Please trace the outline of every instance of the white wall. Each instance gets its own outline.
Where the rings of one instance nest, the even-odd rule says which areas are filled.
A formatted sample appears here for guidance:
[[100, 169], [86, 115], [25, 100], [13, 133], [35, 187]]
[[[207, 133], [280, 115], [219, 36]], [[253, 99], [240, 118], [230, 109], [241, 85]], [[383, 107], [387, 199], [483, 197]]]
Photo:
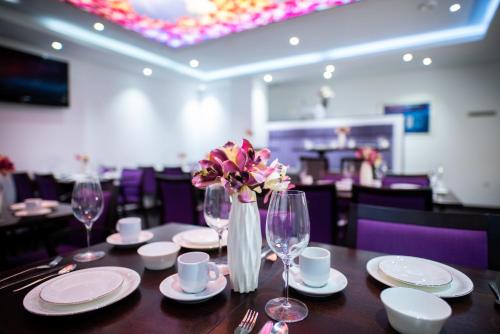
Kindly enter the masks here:
[[458, 68], [438, 69], [429, 68], [418, 72], [410, 72], [339, 81], [319, 81], [299, 82], [273, 85], [269, 89], [270, 120], [299, 119], [302, 110], [308, 110], [318, 102], [318, 92], [320, 87], [326, 83], [331, 84], [337, 96], [331, 101], [327, 113], [329, 117], [343, 117], [382, 114], [384, 104], [397, 104], [427, 102], [431, 102], [430, 134], [406, 134], [405, 139], [405, 153], [404, 164], [406, 173], [426, 173], [441, 165], [445, 167], [445, 180], [451, 189], [467, 204], [500, 205], [500, 116], [480, 118], [469, 118], [466, 112], [474, 110], [495, 110], [500, 113], [500, 64], [487, 64], [479, 66]]
[[63, 108], [32, 106], [13, 104], [0, 104], [0, 153], [8, 155], [15, 163], [18, 170], [64, 172], [76, 171], [79, 167], [73, 156], [78, 153], [88, 154], [94, 166], [101, 164], [122, 166], [179, 164], [178, 153], [187, 153], [189, 161], [198, 161], [210, 149], [224, 144], [229, 139], [241, 141], [246, 129], [251, 128], [251, 80], [247, 78], [208, 84], [205, 92], [199, 92], [197, 81], [170, 79], [168, 75], [145, 77], [139, 72], [126, 71], [121, 68], [83, 61], [79, 58], [62, 55], [70, 64], [70, 108]]

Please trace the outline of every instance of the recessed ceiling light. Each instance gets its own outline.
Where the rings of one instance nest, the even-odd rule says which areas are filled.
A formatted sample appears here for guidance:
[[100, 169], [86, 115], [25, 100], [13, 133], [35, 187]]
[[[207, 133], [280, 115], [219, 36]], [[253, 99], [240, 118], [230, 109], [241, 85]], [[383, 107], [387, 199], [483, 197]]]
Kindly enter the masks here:
[[94, 22], [93, 28], [97, 31], [103, 31], [105, 27], [103, 26], [105, 25], [100, 22], [96, 22], [95, 24]]
[[9, 3], [14, 4], [19, 4], [20, 2], [20, 0], [5, 0], [3, 1]]
[[456, 4], [452, 4], [449, 8], [449, 11], [452, 12], [456, 12], [460, 10], [461, 9], [461, 5], [458, 3], [454, 3]]
[[294, 36], [292, 36], [291, 38], [290, 36], [289, 43], [290, 45], [295, 46], [299, 44], [300, 43], [300, 39], [298, 37]]
[[189, 63], [191, 67], [196, 68], [199, 66], [199, 61], [196, 59], [191, 59]]
[[325, 71], [328, 72], [333, 73], [335, 70], [335, 66], [330, 64], [331, 65], [327, 65], [325, 68]]
[[153, 72], [151, 68], [145, 67], [142, 72], [143, 74], [143, 75], [147, 76], [151, 76]]
[[429, 57], [427, 57], [422, 60], [423, 65], [427, 66], [432, 64], [432, 59]]
[[268, 74], [266, 74], [265, 76], [264, 74], [263, 80], [267, 83], [268, 83], [272, 82], [273, 78], [272, 75]]
[[332, 77], [332, 72], [329, 72], [327, 71], [323, 73], [323, 77], [326, 79], [331, 79]]
[[434, 0], [428, 0], [418, 5], [418, 9], [422, 11], [427, 11], [432, 10], [437, 7], [437, 2]]
[[63, 48], [63, 44], [57, 41], [53, 41], [51, 44], [51, 47], [56, 50], [61, 50]]
[[411, 53], [407, 53], [403, 55], [403, 61], [405, 62], [409, 62], [413, 60], [413, 55]]

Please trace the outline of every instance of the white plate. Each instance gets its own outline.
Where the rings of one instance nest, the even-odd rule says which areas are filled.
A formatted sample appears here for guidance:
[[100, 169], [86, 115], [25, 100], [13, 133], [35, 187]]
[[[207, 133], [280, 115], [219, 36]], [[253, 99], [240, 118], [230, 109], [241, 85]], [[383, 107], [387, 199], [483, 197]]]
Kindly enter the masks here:
[[452, 276], [447, 270], [426, 260], [412, 257], [401, 256], [397, 256], [381, 261], [379, 264], [379, 269], [387, 276], [401, 282], [412, 285], [426, 287], [436, 287], [448, 284], [452, 281]]
[[154, 237], [153, 233], [149, 231], [141, 231], [137, 240], [124, 242], [119, 233], [116, 233], [111, 235], [107, 237], [106, 242], [112, 245], [117, 246], [130, 247], [139, 245], [146, 242], [150, 240]]
[[[56, 208], [59, 204], [59, 202], [58, 201], [50, 200], [42, 200], [41, 204], [41, 208], [45, 208], [50, 209]], [[26, 207], [24, 202], [19, 202], [21, 203], [15, 203], [10, 205], [10, 209], [14, 211], [23, 210], [25, 210]]]
[[28, 211], [24, 210], [17, 211], [13, 214], [17, 217], [27, 217], [45, 215], [51, 213], [51, 209], [46, 208], [42, 208], [37, 210], [32, 211]]
[[165, 279], [161, 282], [159, 288], [162, 294], [167, 297], [182, 303], [197, 303], [205, 301], [209, 299], [223, 291], [227, 284], [227, 279], [221, 274], [218, 279], [214, 281], [210, 281], [207, 286], [204, 290], [198, 293], [185, 293], [180, 286], [177, 274], [173, 274]]
[[69, 305], [80, 304], [90, 302], [110, 294], [120, 287], [124, 280], [121, 274], [107, 270], [92, 270], [90, 271], [77, 271], [61, 276], [47, 284], [40, 292], [40, 298], [46, 302], [54, 304], [65, 305]]
[[390, 185], [391, 190], [392, 189], [420, 189], [421, 187], [420, 185], [408, 183], [394, 183]]
[[141, 279], [138, 273], [130, 269], [122, 267], [99, 267], [95, 268], [84, 269], [80, 271], [103, 270], [109, 270], [121, 274], [124, 280], [123, 283], [119, 289], [107, 296], [88, 303], [73, 305], [57, 305], [44, 302], [39, 296], [41, 290], [53, 280], [50, 280], [35, 287], [26, 295], [23, 301], [23, 304], [26, 310], [35, 314], [47, 316], [61, 316], [79, 314], [99, 309], [114, 303], [126, 297], [136, 290], [140, 283]]
[[379, 263], [384, 260], [389, 259], [396, 256], [382, 256], [371, 259], [367, 264], [366, 268], [369, 274], [378, 281], [390, 287], [405, 287], [412, 288], [428, 292], [442, 298], [452, 298], [464, 296], [472, 292], [474, 287], [473, 282], [463, 273], [451, 267], [434, 261], [426, 260], [446, 270], [451, 274], [453, 279], [450, 284], [440, 287], [418, 287], [400, 282], [392, 279], [384, 274], [379, 268]]
[[[199, 229], [195, 229], [182, 232], [175, 235], [172, 237], [173, 242], [184, 248], [189, 249], [214, 249], [218, 248], [218, 239], [216, 239], [210, 243], [206, 243], [202, 244], [190, 242], [189, 239], [194, 240], [191, 236], [199, 236], [201, 232], [201, 234], [216, 233], [215, 231], [209, 228], [201, 228]], [[227, 245], [227, 232], [223, 233], [222, 244], [223, 247]]]
[[[330, 267], [330, 276], [326, 285], [318, 288], [309, 286], [305, 284], [302, 280], [300, 273], [300, 269], [298, 266], [290, 268], [289, 285], [291, 287], [303, 294], [308, 296], [315, 297], [325, 297], [344, 290], [348, 283], [347, 279], [344, 274]], [[285, 275], [283, 272], [283, 278], [285, 281]]]

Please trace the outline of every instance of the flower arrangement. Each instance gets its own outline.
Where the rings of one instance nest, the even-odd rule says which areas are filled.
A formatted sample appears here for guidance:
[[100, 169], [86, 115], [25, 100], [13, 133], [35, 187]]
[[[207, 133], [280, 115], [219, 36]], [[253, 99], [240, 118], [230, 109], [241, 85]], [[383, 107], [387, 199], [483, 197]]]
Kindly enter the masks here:
[[383, 160], [382, 156], [375, 148], [368, 146], [364, 147], [362, 147], [357, 150], [355, 154], [356, 158], [360, 158], [367, 162], [371, 165], [377, 168], [382, 164]]
[[15, 170], [14, 164], [12, 162], [7, 156], [3, 155], [0, 154], [0, 173], [2, 176], [6, 176], [7, 175]]
[[339, 127], [335, 129], [335, 133], [338, 135], [340, 134], [347, 135], [349, 134], [351, 130], [350, 127]]
[[248, 140], [244, 139], [241, 147], [231, 142], [227, 142], [223, 147], [212, 150], [204, 160], [198, 161], [202, 169], [194, 173], [192, 183], [195, 187], [203, 189], [212, 184], [221, 184], [231, 194], [237, 194], [240, 201], [244, 203], [248, 203], [256, 201], [256, 194], [261, 192], [266, 189], [269, 191], [265, 198], [266, 201], [272, 191], [283, 191], [294, 187], [286, 173], [287, 167], [275, 160], [269, 165], [267, 164], [271, 155], [271, 151], [266, 148], [256, 151]]
[[88, 155], [75, 154], [75, 159], [83, 164], [87, 164], [88, 163], [90, 159]]

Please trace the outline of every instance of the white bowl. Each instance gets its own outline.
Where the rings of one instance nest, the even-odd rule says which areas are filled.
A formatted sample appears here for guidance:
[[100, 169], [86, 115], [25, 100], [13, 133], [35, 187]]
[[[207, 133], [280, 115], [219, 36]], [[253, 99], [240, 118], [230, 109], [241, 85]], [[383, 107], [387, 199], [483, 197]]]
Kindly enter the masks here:
[[154, 243], [147, 244], [139, 248], [137, 252], [141, 257], [143, 261], [146, 268], [152, 270], [161, 270], [166, 269], [173, 266], [176, 261], [177, 255], [181, 247], [172, 242], [152, 242]]
[[398, 287], [385, 289], [381, 294], [380, 297], [385, 307], [390, 324], [398, 331], [404, 334], [430, 334], [439, 333], [445, 322], [451, 315], [451, 307], [443, 300], [433, 294], [415, 289], [407, 288]]

